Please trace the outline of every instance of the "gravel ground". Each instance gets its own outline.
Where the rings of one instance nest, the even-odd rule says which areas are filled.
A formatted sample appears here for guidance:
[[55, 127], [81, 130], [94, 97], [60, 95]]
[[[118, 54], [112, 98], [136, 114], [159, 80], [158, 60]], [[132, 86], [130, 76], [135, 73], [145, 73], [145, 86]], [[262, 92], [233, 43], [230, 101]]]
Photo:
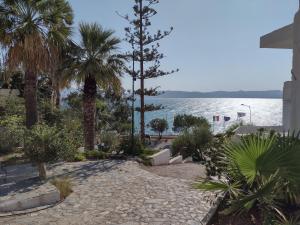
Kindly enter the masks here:
[[193, 181], [206, 178], [206, 175], [205, 166], [195, 163], [183, 163], [185, 164], [180, 164], [161, 166], [153, 166], [155, 167], [147, 166], [140, 166], [144, 169], [152, 173], [156, 174], [160, 176], [167, 177], [182, 179], [188, 180], [189, 181]]
[[[19, 216], [0, 218], [1, 225], [79, 225], [186, 225], [199, 225], [206, 224], [206, 217], [215, 203], [216, 199], [215, 193], [209, 192], [202, 192], [191, 187], [192, 182], [178, 178], [158, 176], [157, 174], [149, 172], [141, 168], [136, 162], [129, 161], [104, 160], [93, 162], [65, 163], [56, 165], [49, 168], [49, 176], [58, 175], [68, 177], [71, 179], [73, 186], [73, 193], [62, 203], [54, 207], [37, 212]], [[180, 170], [184, 168], [180, 166], [176, 166], [168, 170], [173, 177]], [[192, 173], [190, 165], [188, 165], [189, 173]], [[196, 172], [190, 178], [194, 177], [200, 173]], [[187, 174], [183, 176], [187, 179]]]

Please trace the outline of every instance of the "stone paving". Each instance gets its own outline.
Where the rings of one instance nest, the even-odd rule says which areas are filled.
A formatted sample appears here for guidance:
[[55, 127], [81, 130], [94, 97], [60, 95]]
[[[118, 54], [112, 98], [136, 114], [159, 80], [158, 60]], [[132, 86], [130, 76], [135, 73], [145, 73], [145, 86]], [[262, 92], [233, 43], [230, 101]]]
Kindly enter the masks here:
[[208, 192], [202, 192], [195, 190], [191, 187], [191, 181], [176, 178], [162, 177], [142, 169], [136, 162], [130, 161], [107, 161], [72, 163], [67, 163], [53, 166], [50, 170], [50, 175], [57, 175], [70, 177], [72, 179], [74, 192], [62, 203], [52, 208], [30, 214], [18, 216], [0, 218], [0, 225], [34, 225], [39, 224], [43, 225], [47, 224], [60, 225], [74, 224], [95, 225], [105, 225], [109, 224], [116, 225], [191, 225], [205, 224], [203, 220], [212, 207], [212, 203], [216, 200], [215, 194]]

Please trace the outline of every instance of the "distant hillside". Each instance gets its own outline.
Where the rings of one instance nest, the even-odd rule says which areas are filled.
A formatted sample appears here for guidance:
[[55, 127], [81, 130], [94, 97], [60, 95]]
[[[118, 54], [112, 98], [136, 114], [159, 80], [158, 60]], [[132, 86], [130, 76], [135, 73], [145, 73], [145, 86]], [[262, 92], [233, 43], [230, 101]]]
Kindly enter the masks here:
[[282, 91], [276, 90], [271, 90], [267, 91], [225, 91], [205, 92], [196, 92], [176, 91], [166, 91], [162, 94], [157, 97], [164, 98], [279, 98], [277, 99], [282, 98]]

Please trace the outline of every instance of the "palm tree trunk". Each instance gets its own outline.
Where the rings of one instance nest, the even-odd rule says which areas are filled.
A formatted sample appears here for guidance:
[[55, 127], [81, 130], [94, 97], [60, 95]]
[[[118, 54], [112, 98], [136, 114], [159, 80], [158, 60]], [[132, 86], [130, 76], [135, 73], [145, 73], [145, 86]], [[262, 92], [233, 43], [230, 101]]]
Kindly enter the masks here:
[[95, 141], [95, 119], [96, 109], [95, 105], [96, 93], [96, 81], [93, 77], [89, 76], [85, 79], [84, 89], [83, 106], [84, 122], [84, 126], [85, 146], [85, 150], [92, 150], [94, 149]]
[[45, 180], [47, 179], [46, 167], [45, 163], [39, 162], [38, 164], [37, 162], [38, 172], [39, 170], [39, 175], [40, 179]]
[[33, 72], [29, 70], [27, 70], [25, 74], [25, 80], [24, 95], [25, 99], [26, 119], [26, 127], [29, 129], [38, 122], [38, 118], [37, 99], [37, 75]]

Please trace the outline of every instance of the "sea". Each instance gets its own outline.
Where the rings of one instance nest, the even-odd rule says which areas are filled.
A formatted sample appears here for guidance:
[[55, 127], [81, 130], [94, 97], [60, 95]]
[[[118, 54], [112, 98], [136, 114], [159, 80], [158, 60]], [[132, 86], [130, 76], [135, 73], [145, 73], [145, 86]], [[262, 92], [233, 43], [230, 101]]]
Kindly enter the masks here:
[[[146, 126], [153, 118], [162, 118], [167, 120], [169, 125], [168, 130], [163, 134], [168, 135], [176, 134], [172, 131], [174, 117], [179, 114], [187, 114], [205, 117], [210, 122], [214, 133], [220, 133], [226, 130], [230, 126], [236, 123], [250, 124], [250, 114], [251, 116], [251, 124], [262, 126], [277, 126], [282, 125], [282, 99], [257, 99], [253, 98], [249, 99], [245, 98], [170, 98], [148, 97], [145, 100], [146, 104], [162, 105], [163, 109], [152, 112], [147, 112], [145, 115], [145, 120]], [[135, 114], [135, 128], [137, 134], [139, 131], [139, 123], [140, 115], [137, 111]], [[146, 134], [155, 134], [149, 127], [146, 127]], [[244, 117], [240, 118], [237, 117], [238, 112], [246, 113]], [[213, 116], [219, 116], [220, 120], [213, 122]], [[230, 117], [229, 121], [225, 122], [223, 117]], [[139, 101], [138, 99], [134, 105], [139, 106]], [[251, 108], [251, 114], [249, 113]]]

